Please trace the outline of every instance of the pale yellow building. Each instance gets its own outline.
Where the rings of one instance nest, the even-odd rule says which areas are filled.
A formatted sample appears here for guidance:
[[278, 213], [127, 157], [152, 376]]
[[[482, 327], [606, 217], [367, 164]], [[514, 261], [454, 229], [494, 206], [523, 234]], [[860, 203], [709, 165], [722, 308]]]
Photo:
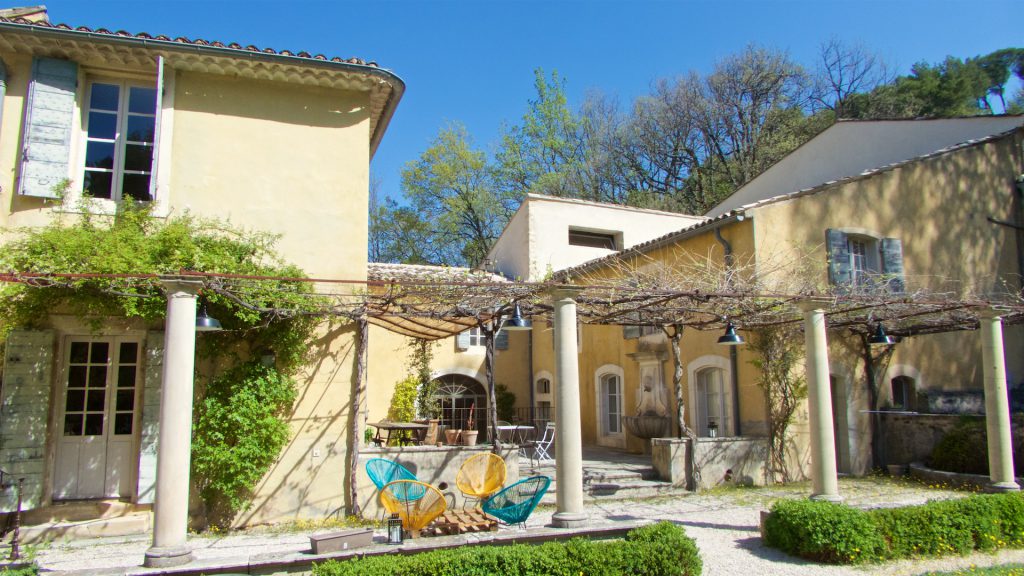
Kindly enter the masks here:
[[[0, 20], [0, 201], [0, 224], [7, 229], [45, 224], [55, 217], [74, 218], [84, 191], [90, 195], [94, 211], [113, 213], [121, 201], [149, 201], [157, 218], [186, 213], [230, 220], [235, 226], [280, 235], [279, 254], [314, 278], [366, 280], [369, 163], [405, 90], [401, 78], [371, 62], [165, 36], [135, 35], [50, 24], [38, 10], [31, 21], [9, 11]], [[24, 508], [34, 508], [61, 501], [114, 498], [144, 506], [153, 502], [164, 327], [116, 320], [98, 333], [70, 317], [54, 316], [43, 331], [16, 331], [7, 342], [0, 427], [0, 468], [25, 479]], [[299, 374], [301, 392], [290, 418], [291, 439], [237, 522], [247, 524], [342, 514], [348, 504], [346, 460], [356, 337], [355, 324], [346, 324], [318, 339], [317, 361]], [[96, 405], [89, 430], [61, 425], [74, 406], [66, 403], [69, 349], [85, 346], [135, 355], [103, 359], [102, 366], [132, 367], [135, 408], [116, 407], [111, 393], [102, 407]]]

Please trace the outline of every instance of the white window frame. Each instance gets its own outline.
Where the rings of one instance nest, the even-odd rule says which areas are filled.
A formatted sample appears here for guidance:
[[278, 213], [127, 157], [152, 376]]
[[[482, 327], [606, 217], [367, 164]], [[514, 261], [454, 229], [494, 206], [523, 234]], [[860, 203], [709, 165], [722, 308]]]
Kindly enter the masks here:
[[[162, 88], [162, 93], [157, 92], [157, 129], [153, 163], [150, 170], [151, 180], [156, 179], [150, 206], [150, 216], [165, 218], [170, 214], [170, 190], [174, 113], [175, 70], [165, 65], [163, 57], [157, 57], [158, 65], [163, 67], [156, 74], [134, 73], [128, 72], [121, 74], [107, 70], [100, 72], [90, 70], [85, 66], [79, 66], [79, 89], [76, 96], [76, 104], [72, 121], [74, 127], [68, 178], [72, 184], [59, 210], [70, 212], [80, 212], [84, 210], [83, 180], [85, 169], [85, 157], [88, 135], [87, 126], [90, 94], [92, 83], [128, 83], [135, 86]], [[88, 210], [101, 214], [116, 214], [119, 201], [101, 198], [88, 200]]]
[[[605, 364], [597, 369], [594, 374], [595, 405], [596, 415], [596, 431], [599, 445], [625, 446], [625, 433], [621, 418], [625, 413], [625, 374], [622, 368], [613, 364]], [[619, 416], [618, 430], [612, 430], [607, 426], [608, 406], [605, 391], [605, 383], [607, 379], [613, 377], [617, 379], [619, 390], [617, 412]]]
[[853, 286], [860, 286], [871, 283], [873, 278], [878, 277], [881, 273], [881, 259], [879, 238], [869, 234], [850, 232], [847, 236], [847, 243], [850, 259], [850, 266]]
[[734, 406], [736, 399], [732, 393], [731, 384], [732, 380], [731, 365], [728, 358], [715, 355], [706, 355], [697, 358], [687, 365], [688, 379], [689, 412], [690, 419], [687, 423], [699, 437], [708, 437], [707, 426], [701, 422], [698, 401], [698, 377], [701, 372], [708, 369], [717, 369], [722, 371], [723, 417], [726, 421], [726, 426], [719, 427], [717, 437], [727, 437], [735, 435]]

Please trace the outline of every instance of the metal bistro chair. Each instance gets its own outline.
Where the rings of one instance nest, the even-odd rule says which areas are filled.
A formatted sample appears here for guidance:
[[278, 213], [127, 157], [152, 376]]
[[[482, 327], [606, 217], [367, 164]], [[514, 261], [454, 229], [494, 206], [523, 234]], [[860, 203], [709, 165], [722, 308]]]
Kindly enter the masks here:
[[501, 489], [506, 477], [506, 469], [504, 459], [492, 453], [488, 452], [475, 455], [467, 459], [459, 469], [456, 479], [456, 485], [465, 498], [464, 507], [471, 501], [481, 502]]
[[380, 502], [388, 514], [398, 514], [402, 521], [403, 528], [413, 537], [419, 536], [419, 532], [445, 511], [447, 505], [444, 495], [436, 488], [428, 484], [412, 480], [397, 480], [388, 484], [380, 492]]
[[546, 476], [533, 476], [519, 481], [503, 489], [486, 500], [482, 506], [482, 510], [486, 513], [509, 525], [520, 524], [525, 528], [526, 521], [550, 487], [551, 479]]
[[548, 460], [554, 459], [550, 454], [551, 446], [555, 439], [555, 422], [548, 422], [540, 439], [526, 443], [522, 446], [523, 450], [527, 451], [532, 465], [535, 459], [539, 463]]

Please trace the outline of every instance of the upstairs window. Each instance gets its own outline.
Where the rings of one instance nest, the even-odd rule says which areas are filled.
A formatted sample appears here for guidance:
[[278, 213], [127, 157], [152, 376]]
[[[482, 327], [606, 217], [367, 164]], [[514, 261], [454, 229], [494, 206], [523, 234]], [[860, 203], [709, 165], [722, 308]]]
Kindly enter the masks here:
[[156, 129], [157, 91], [154, 87], [123, 81], [99, 81], [90, 83], [86, 98], [86, 132], [85, 161], [82, 181], [84, 192], [92, 197], [118, 201], [129, 198], [138, 201], [152, 201], [151, 184]]
[[905, 284], [904, 277], [901, 240], [894, 238], [877, 238], [867, 234], [848, 232], [842, 230], [828, 229], [826, 234], [830, 283], [837, 286], [860, 291], [884, 289], [894, 293], [903, 293]]
[[617, 250], [616, 234], [610, 233], [577, 230], [569, 228], [568, 239], [570, 245], [575, 246], [598, 248], [613, 250]]

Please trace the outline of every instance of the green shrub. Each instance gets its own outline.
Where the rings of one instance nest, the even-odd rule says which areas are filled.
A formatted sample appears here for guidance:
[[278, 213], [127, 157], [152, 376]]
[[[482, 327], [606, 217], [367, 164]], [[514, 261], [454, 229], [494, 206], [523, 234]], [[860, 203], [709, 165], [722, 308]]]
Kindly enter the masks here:
[[408, 376], [403, 380], [396, 383], [390, 403], [387, 415], [388, 420], [398, 422], [409, 422], [416, 418], [416, 406], [417, 390], [420, 382], [416, 376]]
[[[987, 435], [986, 423], [983, 418], [963, 417], [935, 446], [928, 460], [929, 466], [935, 469], [951, 472], [985, 475], [989, 475]], [[1016, 476], [1024, 476], [1024, 462], [1016, 446], [1012, 446]]]
[[665, 522], [631, 531], [623, 541], [595, 542], [578, 538], [564, 543], [550, 542], [534, 546], [521, 544], [506, 546], [473, 546], [431, 551], [405, 556], [385, 555], [342, 561], [330, 561], [314, 566], [314, 576], [388, 576], [392, 575], [413, 576], [580, 576], [618, 576], [622, 574], [642, 574], [652, 576], [695, 576], [700, 574], [702, 566], [694, 543], [680, 527]]
[[851, 507], [821, 501], [799, 500], [784, 500], [775, 504], [765, 524], [765, 544], [788, 553], [824, 563], [860, 563], [877, 558], [885, 543], [868, 513]]
[[881, 560], [968, 553], [974, 550], [990, 551], [1010, 547], [1024, 547], [1024, 495], [1017, 493], [976, 495], [957, 500], [935, 501], [923, 505], [863, 511], [839, 504], [805, 501], [781, 501], [774, 506], [765, 526], [765, 543], [791, 554], [823, 562], [836, 563], [857, 563], [875, 559]]
[[933, 469], [959, 473], [982, 474], [988, 474], [987, 445], [985, 421], [977, 419], [962, 419], [955, 427], [946, 434], [942, 438], [934, 447], [928, 463]]
[[215, 525], [226, 523], [244, 505], [251, 490], [274, 462], [287, 441], [290, 429], [283, 418], [290, 410], [297, 394], [296, 384], [290, 377], [257, 361], [250, 361], [230, 369], [209, 384], [204, 398], [197, 407], [192, 446], [192, 463], [195, 481], [208, 508], [208, 520]]

